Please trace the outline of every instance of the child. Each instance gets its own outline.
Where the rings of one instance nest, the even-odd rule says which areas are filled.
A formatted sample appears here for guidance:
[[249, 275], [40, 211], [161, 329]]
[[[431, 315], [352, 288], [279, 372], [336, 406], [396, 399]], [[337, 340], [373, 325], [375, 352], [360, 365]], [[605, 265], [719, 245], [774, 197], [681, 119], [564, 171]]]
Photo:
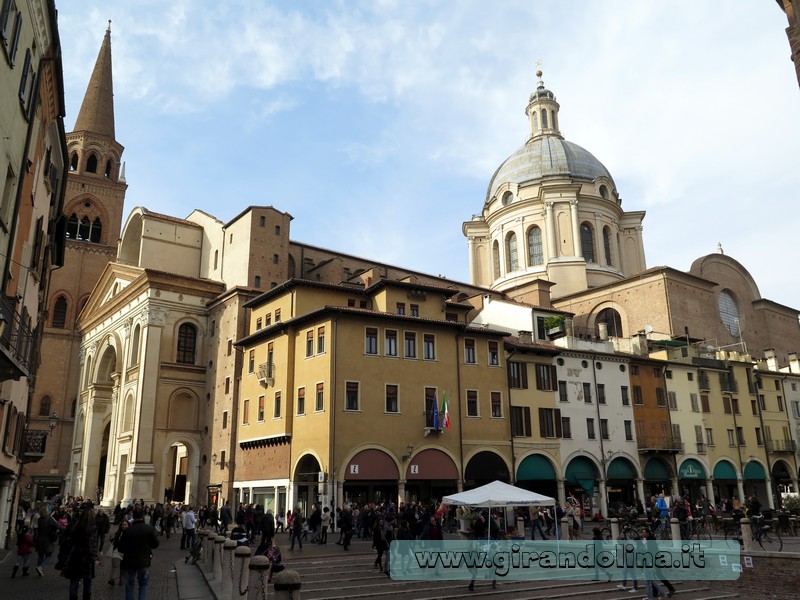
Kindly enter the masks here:
[[271, 583], [274, 575], [284, 570], [281, 553], [279, 548], [277, 545], [273, 544], [272, 548], [268, 551], [267, 556], [270, 561], [270, 567], [268, 579], [268, 583]]
[[17, 546], [18, 558], [16, 564], [13, 568], [12, 573], [12, 578], [15, 577], [20, 567], [22, 567], [22, 576], [29, 576], [28, 570], [29, 570], [28, 562], [34, 545], [33, 537], [28, 526], [23, 525], [18, 536]]

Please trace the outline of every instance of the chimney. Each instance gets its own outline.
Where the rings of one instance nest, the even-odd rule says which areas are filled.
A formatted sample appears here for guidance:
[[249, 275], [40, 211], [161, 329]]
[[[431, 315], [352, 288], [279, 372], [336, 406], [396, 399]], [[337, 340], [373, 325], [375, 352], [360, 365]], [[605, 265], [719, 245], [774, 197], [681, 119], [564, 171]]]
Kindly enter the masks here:
[[527, 344], [532, 344], [533, 340], [532, 331], [518, 331], [518, 335], [520, 343]]
[[767, 364], [768, 371], [779, 372], [779, 367], [777, 357], [774, 349], [768, 349], [764, 351]]
[[598, 323], [598, 331], [599, 337], [601, 341], [608, 341], [608, 323]]
[[800, 374], [800, 360], [798, 360], [798, 356], [796, 352], [792, 352], [788, 354], [790, 371], [792, 373]]

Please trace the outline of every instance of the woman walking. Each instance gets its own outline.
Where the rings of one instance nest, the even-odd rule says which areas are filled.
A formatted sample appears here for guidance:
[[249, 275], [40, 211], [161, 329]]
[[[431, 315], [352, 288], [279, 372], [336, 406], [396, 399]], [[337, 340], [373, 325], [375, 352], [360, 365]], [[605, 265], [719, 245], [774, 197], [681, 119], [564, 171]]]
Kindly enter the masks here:
[[36, 570], [39, 576], [43, 576], [43, 568], [55, 549], [55, 543], [59, 540], [60, 529], [59, 524], [48, 511], [47, 508], [42, 508], [39, 514], [38, 525], [38, 535], [35, 542], [38, 559]]
[[382, 561], [383, 554], [387, 548], [386, 541], [383, 536], [383, 529], [384, 523], [383, 519], [379, 519], [373, 528], [372, 532], [373, 540], [372, 548], [377, 551], [377, 556], [374, 563], [374, 568], [381, 570], [383, 570]]
[[99, 562], [97, 533], [95, 512], [91, 504], [87, 503], [75, 522], [66, 532], [64, 541], [66, 557], [62, 575], [70, 580], [69, 595], [69, 600], [78, 600], [78, 592], [81, 582], [83, 582], [83, 600], [91, 600], [92, 580], [95, 575], [95, 567]]
[[128, 521], [123, 519], [114, 535], [109, 538], [112, 545], [112, 555], [111, 553], [112, 563], [111, 576], [108, 581], [108, 585], [115, 585], [115, 574], [117, 577], [117, 581], [119, 585], [123, 584], [121, 567], [122, 555], [118, 549], [118, 544], [121, 537], [129, 527]]

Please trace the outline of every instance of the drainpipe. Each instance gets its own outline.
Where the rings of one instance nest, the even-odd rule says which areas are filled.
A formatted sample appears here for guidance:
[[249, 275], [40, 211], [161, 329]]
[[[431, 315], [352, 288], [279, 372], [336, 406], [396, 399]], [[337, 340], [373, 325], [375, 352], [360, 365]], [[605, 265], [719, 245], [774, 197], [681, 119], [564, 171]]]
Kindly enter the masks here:
[[513, 430], [512, 423], [511, 398], [511, 392], [510, 383], [508, 375], [509, 363], [516, 353], [515, 349], [510, 355], [506, 357], [506, 368], [507, 390], [507, 403], [508, 413], [507, 411], [511, 446], [512, 468], [511, 478], [511, 484], [515, 486], [516, 480], [516, 464], [517, 459], [515, 451]]
[[607, 469], [605, 453], [603, 433], [601, 423], [601, 417], [599, 397], [597, 385], [596, 366], [596, 361], [597, 355], [595, 351], [590, 351], [590, 357], [592, 364], [593, 385], [595, 396], [595, 404], [598, 423], [601, 467], [602, 467], [601, 480], [597, 481], [600, 493], [600, 511], [604, 516], [608, 516], [608, 504], [606, 483]]
[[459, 435], [459, 458], [460, 462], [459, 469], [460, 482], [457, 482], [458, 492], [463, 491], [463, 484], [465, 476], [465, 470], [463, 448], [463, 425], [462, 410], [463, 412], [461, 381], [461, 341], [464, 336], [460, 333], [456, 335], [456, 354], [457, 376], [457, 389], [458, 411]]

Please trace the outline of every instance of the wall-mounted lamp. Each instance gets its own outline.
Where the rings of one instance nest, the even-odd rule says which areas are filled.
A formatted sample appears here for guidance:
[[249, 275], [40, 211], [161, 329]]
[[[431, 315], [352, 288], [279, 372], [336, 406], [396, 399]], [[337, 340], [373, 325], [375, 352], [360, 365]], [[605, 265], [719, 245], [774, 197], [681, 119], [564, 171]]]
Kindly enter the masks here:
[[224, 452], [222, 457], [219, 461], [217, 460], [218, 456], [217, 453], [213, 453], [211, 457], [213, 464], [218, 465], [221, 469], [225, 469], [226, 462], [224, 458]]
[[409, 460], [414, 449], [414, 445], [411, 443], [409, 443], [406, 448], [407, 453], [405, 454], [401, 457], [402, 461], [402, 462], [406, 462]]
[[56, 412], [53, 412], [49, 418], [49, 428], [51, 432], [52, 432], [57, 425], [59, 418]]

